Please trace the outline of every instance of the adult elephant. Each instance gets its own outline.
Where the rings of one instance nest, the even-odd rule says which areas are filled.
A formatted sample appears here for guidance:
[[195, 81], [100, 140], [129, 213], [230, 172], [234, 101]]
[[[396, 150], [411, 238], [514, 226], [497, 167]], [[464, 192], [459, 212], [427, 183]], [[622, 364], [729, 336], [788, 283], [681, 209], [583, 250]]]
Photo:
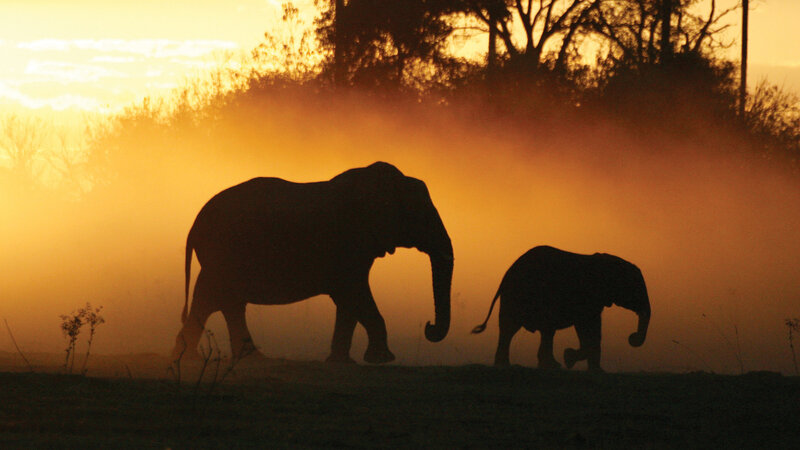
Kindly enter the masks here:
[[566, 349], [564, 353], [565, 364], [570, 369], [577, 361], [587, 360], [589, 370], [600, 371], [601, 311], [614, 304], [635, 312], [638, 316], [638, 328], [629, 338], [630, 346], [639, 347], [645, 342], [651, 312], [650, 303], [642, 273], [635, 265], [616, 256], [600, 253], [585, 255], [571, 253], [547, 246], [538, 246], [528, 251], [513, 263], [506, 273], [491, 304], [486, 320], [473, 329], [472, 333], [480, 333], [485, 329], [497, 298], [501, 298], [499, 317], [499, 338], [495, 359], [495, 365], [509, 365], [509, 350], [512, 337], [522, 326], [531, 332], [540, 331], [541, 341], [538, 353], [539, 368], [559, 368], [553, 354], [553, 339], [556, 330], [574, 326], [580, 342], [580, 349]]
[[[325, 182], [297, 183], [275, 178], [256, 178], [220, 192], [206, 203], [197, 216], [187, 238], [185, 266], [186, 286], [183, 326], [177, 337], [173, 357], [197, 356], [197, 345], [209, 315], [221, 310], [227, 323], [233, 355], [245, 355], [256, 351], [245, 321], [246, 304], [288, 304], [321, 294], [330, 294], [337, 308], [329, 362], [353, 362], [349, 355], [353, 333], [357, 322], [366, 328], [369, 342], [363, 359], [370, 363], [387, 363], [395, 358], [388, 348], [386, 326], [373, 298], [368, 281], [369, 273], [375, 259], [394, 252], [396, 247], [414, 247], [429, 255], [432, 269], [435, 321], [426, 325], [425, 334], [428, 341], [439, 342], [447, 335], [450, 322], [450, 292], [454, 259], [450, 238], [423, 182], [407, 176], [389, 163], [377, 162], [367, 167], [348, 170]], [[193, 250], [201, 266], [196, 283], [191, 308], [187, 314], [191, 263]]]

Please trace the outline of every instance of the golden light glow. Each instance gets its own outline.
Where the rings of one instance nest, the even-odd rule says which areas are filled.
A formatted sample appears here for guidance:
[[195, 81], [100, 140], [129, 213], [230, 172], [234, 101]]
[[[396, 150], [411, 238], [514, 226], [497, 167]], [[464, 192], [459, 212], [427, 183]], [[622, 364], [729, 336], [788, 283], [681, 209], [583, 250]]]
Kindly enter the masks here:
[[[28, 351], [61, 351], [59, 316], [87, 302], [103, 306], [107, 322], [93, 344], [99, 353], [168, 352], [180, 324], [183, 245], [194, 216], [206, 200], [220, 190], [254, 176], [276, 176], [297, 181], [325, 180], [348, 168], [383, 160], [426, 182], [454, 243], [453, 322], [449, 337], [439, 345], [424, 343], [423, 324], [434, 318], [429, 267], [423, 254], [407, 249], [377, 261], [371, 275], [373, 291], [389, 328], [389, 345], [403, 364], [490, 363], [497, 333], [496, 314], [485, 334], [473, 337], [468, 331], [483, 319], [503, 273], [518, 256], [535, 245], [546, 244], [581, 253], [610, 252], [638, 264], [646, 277], [654, 309], [648, 342], [641, 349], [628, 348], [626, 337], [636, 327], [633, 313], [611, 308], [604, 315], [604, 366], [609, 370], [739, 370], [727, 342], [736, 326], [747, 368], [790, 371], [782, 319], [797, 316], [800, 293], [800, 193], [796, 181], [764, 162], [736, 160], [737, 142], [715, 140], [710, 150], [703, 144], [643, 142], [597, 118], [593, 124], [514, 128], [500, 119], [480, 123], [442, 118], [429, 111], [406, 111], [365, 99], [334, 99], [324, 104], [298, 99], [278, 102], [270, 109], [245, 110], [206, 135], [179, 135], [170, 145], [149, 136], [135, 143], [142, 150], [126, 156], [133, 175], [81, 202], [54, 201], [37, 192], [0, 199], [0, 313], [14, 328], [16, 339]], [[49, 2], [42, 0], [0, 4], [0, 107], [114, 109], [150, 93], [176, 85], [214, 60], [214, 52], [251, 48], [278, 13], [276, 2], [242, 0], [235, 5], [214, 1]], [[322, 360], [328, 351], [334, 316], [332, 301], [320, 298], [288, 306], [248, 308], [248, 319], [257, 345], [270, 356]], [[538, 335], [519, 333], [512, 349], [513, 362], [535, 366]], [[753, 42], [753, 61], [777, 64], [798, 38], [782, 36], [769, 52]], [[762, 6], [764, 15], [754, 14], [753, 37], [769, 26], [769, 17], [798, 8], [787, 0]], [[576, 343], [573, 330], [556, 334], [556, 353]], [[359, 358], [367, 343], [362, 329], [358, 327], [352, 356]], [[219, 313], [209, 323], [223, 343], [226, 333]], [[0, 340], [0, 350], [12, 352], [11, 341]]]
[[[168, 352], [178, 328], [182, 297], [182, 263], [185, 234], [201, 205], [219, 190], [254, 176], [277, 176], [296, 181], [325, 180], [348, 168], [385, 160], [426, 182], [453, 241], [455, 252], [452, 332], [441, 344], [427, 344], [421, 334], [424, 323], [434, 317], [428, 258], [412, 249], [377, 260], [371, 276], [372, 290], [389, 328], [390, 346], [403, 364], [490, 363], [496, 343], [496, 315], [485, 334], [473, 337], [468, 331], [483, 319], [503, 273], [518, 256], [535, 245], [546, 244], [581, 253], [608, 252], [635, 262], [646, 276], [654, 313], [647, 343], [639, 350], [628, 347], [626, 337], [635, 329], [635, 315], [614, 307], [604, 314], [604, 366], [609, 370], [710, 370], [733, 373], [739, 369], [727, 342], [737, 329], [747, 369], [789, 370], [782, 319], [797, 314], [800, 243], [800, 195], [795, 181], [764, 165], [731, 161], [736, 142], [717, 152], [681, 143], [653, 142], [651, 149], [622, 131], [602, 124], [512, 130], [500, 123], [450, 121], [423, 110], [405, 113], [365, 101], [329, 101], [323, 109], [304, 99], [260, 111], [257, 134], [243, 133], [249, 127], [233, 117], [214, 136], [181, 136], [179, 147], [142, 140], [143, 155], [172, 152], [157, 165], [133, 155], [128, 165], [142, 166], [142, 173], [91, 201], [36, 209], [23, 199], [6, 204], [7, 221], [0, 221], [0, 235], [11, 236], [0, 253], [0, 277], [6, 298], [0, 311], [13, 324], [16, 337], [31, 349], [54, 351], [61, 341], [56, 317], [88, 301], [103, 306], [108, 323], [95, 343], [99, 352]], [[257, 345], [268, 355], [298, 359], [323, 359], [328, 351], [335, 309], [327, 297], [286, 306], [249, 306], [248, 319]], [[535, 365], [538, 335], [519, 333], [511, 353], [515, 363]], [[573, 330], [556, 334], [556, 354], [577, 343]], [[208, 323], [223, 343], [227, 332], [218, 313]], [[367, 344], [362, 328], [357, 329], [353, 355], [359, 358]]]
[[91, 0], [64, 2], [34, 0], [0, 3], [0, 28], [3, 32], [0, 42], [0, 109], [13, 107], [91, 110], [117, 110], [147, 95], [158, 94], [175, 87], [227, 60], [226, 54], [246, 52], [255, 47], [271, 24], [280, 20], [280, 3], [257, 0], [242, 0], [233, 5], [219, 1], [177, 2], [132, 1], [106, 2]]

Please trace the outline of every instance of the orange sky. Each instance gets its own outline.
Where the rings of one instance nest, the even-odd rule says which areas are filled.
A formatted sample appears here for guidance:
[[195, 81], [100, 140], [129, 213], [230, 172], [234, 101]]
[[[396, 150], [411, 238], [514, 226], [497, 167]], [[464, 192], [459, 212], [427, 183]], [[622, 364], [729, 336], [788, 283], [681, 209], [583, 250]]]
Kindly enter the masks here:
[[[22, 106], [28, 108], [52, 107], [56, 109], [75, 108], [90, 110], [121, 107], [150, 93], [170, 88], [222, 61], [219, 53], [249, 50], [259, 42], [264, 32], [274, 28], [280, 17], [280, 0], [240, 0], [233, 2], [214, 0], [178, 0], [167, 2], [156, 0], [124, 0], [118, 1], [82, 0], [66, 2], [51, 0], [13, 0], [0, 3], [0, 102], [0, 107]], [[768, 75], [773, 82], [800, 91], [800, 56], [796, 49], [796, 42], [800, 42], [800, 32], [793, 22], [800, 14], [800, 3], [792, 0], [752, 0], [750, 52], [752, 82]], [[300, 0], [294, 3], [310, 18], [314, 15], [313, 0]], [[719, 0], [719, 9], [728, 5], [734, 0]], [[731, 49], [732, 56], [738, 55], [738, 40]], [[733, 14], [731, 20], [738, 21], [739, 14]]]
[[[711, 148], [648, 148], [600, 118], [584, 129], [510, 130], [500, 125], [494, 133], [438, 117], [421, 117], [384, 105], [360, 104], [318, 105], [298, 100], [258, 115], [258, 127], [246, 122], [218, 132], [214, 139], [182, 136], [185, 146], [142, 155], [173, 154], [175, 166], [154, 167], [132, 183], [133, 191], [96, 199], [93, 205], [66, 203], [53, 205], [59, 226], [21, 199], [4, 203], [0, 235], [16, 236], [0, 249], [0, 316], [9, 320], [19, 341], [30, 351], [58, 351], [62, 342], [56, 318], [89, 300], [105, 306], [109, 322], [97, 344], [98, 353], [168, 351], [180, 321], [184, 232], [203, 202], [222, 188], [256, 175], [275, 175], [298, 181], [325, 180], [342, 170], [383, 159], [426, 181], [457, 248], [452, 334], [442, 345], [421, 344], [420, 329], [432, 312], [429, 269], [422, 254], [408, 250], [378, 261], [372, 274], [373, 289], [391, 330], [391, 342], [402, 364], [490, 362], [496, 340], [496, 314], [488, 332], [479, 338], [468, 333], [483, 317], [502, 274], [516, 257], [533, 245], [545, 243], [578, 252], [609, 251], [631, 260], [644, 269], [655, 311], [647, 347], [631, 350], [624, 341], [634, 325], [634, 315], [615, 307], [605, 314], [604, 363], [609, 370], [738, 370], [728, 341], [740, 335], [748, 369], [790, 370], [783, 319], [796, 316], [800, 273], [800, 197], [796, 181], [771, 168], [729, 158], [730, 142], [712, 140]], [[220, 59], [215, 53], [251, 49], [280, 19], [280, 4], [266, 0], [215, 1], [189, 0], [60, 1], [28, 0], [0, 3], [0, 112], [5, 108], [117, 109], [147, 94], [178, 85]], [[333, 303], [319, 299], [284, 307], [249, 308], [256, 342], [272, 356], [322, 360], [327, 352], [332, 325]], [[791, 21], [800, 16], [800, 2], [789, 0], [753, 1], [751, 43], [752, 81], [764, 72], [800, 92], [800, 56], [795, 47], [800, 31]], [[535, 366], [535, 336], [521, 334], [512, 352], [515, 362]], [[576, 343], [573, 331], [559, 333], [557, 349]], [[355, 356], [365, 345], [363, 330], [357, 333]], [[225, 336], [218, 314], [208, 325]], [[8, 339], [0, 341], [0, 352], [12, 349]]]

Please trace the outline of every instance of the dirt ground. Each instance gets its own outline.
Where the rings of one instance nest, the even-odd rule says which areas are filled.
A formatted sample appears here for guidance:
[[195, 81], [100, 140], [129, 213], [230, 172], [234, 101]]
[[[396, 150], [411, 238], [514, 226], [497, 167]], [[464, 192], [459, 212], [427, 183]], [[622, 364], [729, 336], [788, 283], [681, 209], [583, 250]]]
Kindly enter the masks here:
[[[428, 367], [344, 365], [278, 360], [240, 362], [229, 372], [228, 361], [209, 361], [204, 371], [200, 362], [183, 363], [179, 379], [168, 358], [154, 354], [92, 356], [85, 375], [64, 373], [62, 355], [27, 355], [31, 366], [26, 365], [19, 355], [0, 352], [0, 447], [51, 448], [77, 447], [184, 448], [213, 447], [235, 448], [252, 447], [402, 447], [425, 448], [490, 447], [571, 448], [792, 448], [800, 441], [800, 377], [788, 377], [769, 372], [755, 372], [736, 376], [705, 373], [623, 373], [591, 374], [575, 370], [544, 371], [518, 366], [500, 369], [488, 366]], [[83, 365], [79, 357], [74, 370], [79, 373]]]

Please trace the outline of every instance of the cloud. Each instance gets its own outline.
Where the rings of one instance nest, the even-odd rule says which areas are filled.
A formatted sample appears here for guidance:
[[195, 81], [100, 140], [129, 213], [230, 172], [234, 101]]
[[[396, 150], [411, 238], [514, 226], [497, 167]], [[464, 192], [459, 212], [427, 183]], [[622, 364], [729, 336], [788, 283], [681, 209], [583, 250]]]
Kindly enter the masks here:
[[42, 61], [34, 59], [29, 61], [24, 72], [27, 75], [33, 75], [40, 76], [58, 82], [94, 82], [106, 77], [127, 78], [127, 74], [100, 66], [80, 64], [57, 61]]
[[136, 57], [130, 56], [96, 56], [90, 59], [92, 62], [107, 63], [131, 63], [139, 61]]
[[1, 81], [0, 82], [0, 99], [16, 103], [30, 109], [37, 109], [49, 107], [55, 110], [77, 109], [89, 111], [106, 111], [109, 109], [104, 106], [96, 99], [79, 95], [71, 94], [64, 94], [50, 98], [35, 98], [25, 94]]
[[187, 74], [210, 69], [221, 63], [215, 53], [239, 50], [239, 45], [233, 41], [193, 39], [185, 40], [149, 39], [40, 39], [28, 41], [4, 41], [12, 50], [2, 68], [4, 85], [0, 91], [0, 103], [14, 102], [29, 108], [51, 107], [55, 109], [73, 108], [91, 110], [109, 110], [104, 105], [123, 106], [143, 95], [152, 94], [154, 90], [173, 88]]
[[194, 68], [201, 69], [209, 69], [214, 67], [218, 65], [218, 64], [212, 61], [206, 61], [193, 59], [177, 58], [173, 58], [169, 60], [172, 63]]
[[124, 53], [140, 55], [149, 58], [165, 58], [184, 57], [195, 58], [204, 56], [217, 51], [231, 51], [236, 49], [240, 46], [233, 41], [217, 40], [196, 40], [146, 39], [73, 39], [69, 40], [55, 39], [40, 39], [32, 41], [21, 42], [17, 44], [17, 48], [33, 51], [67, 51], [71, 49], [89, 50], [104, 53]]
[[69, 49], [70, 45], [69, 41], [60, 39], [39, 39], [39, 40], [17, 43], [17, 48], [35, 51], [66, 51]]

